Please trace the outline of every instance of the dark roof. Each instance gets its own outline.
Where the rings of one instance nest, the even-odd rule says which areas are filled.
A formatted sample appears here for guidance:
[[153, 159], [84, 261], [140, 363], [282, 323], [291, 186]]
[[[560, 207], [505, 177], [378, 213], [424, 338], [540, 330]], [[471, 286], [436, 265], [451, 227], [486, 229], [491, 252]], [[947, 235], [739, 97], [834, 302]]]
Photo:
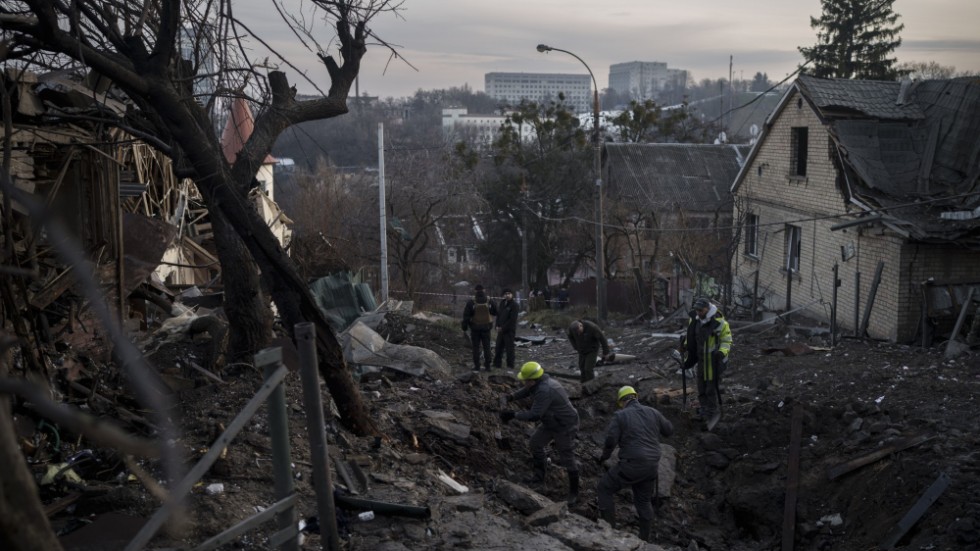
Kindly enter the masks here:
[[[880, 211], [885, 224], [917, 241], [930, 242], [954, 242], [980, 250], [980, 194], [975, 192], [980, 179], [980, 79], [975, 77], [909, 82], [821, 79], [801, 75], [768, 120], [762, 136], [750, 155], [750, 163], [766, 139], [769, 129], [796, 90], [800, 93], [823, 121], [836, 147], [836, 162], [844, 173], [843, 188], [848, 200], [869, 211]], [[744, 179], [747, 168], [739, 174], [733, 189]]]
[[681, 209], [694, 212], [712, 212], [731, 204], [730, 189], [749, 150], [748, 145], [660, 144], [608, 143], [606, 147], [607, 152], [608, 184], [607, 195], [624, 200], [633, 200], [658, 210], [671, 209]]
[[911, 83], [904, 83], [906, 89], [903, 94], [903, 83], [894, 81], [872, 81], [841, 79], [822, 79], [802, 74], [795, 84], [819, 111], [837, 116], [845, 116], [849, 113], [859, 117], [898, 120], [909, 120], [922, 119], [924, 115], [919, 105], [908, 101], [907, 89]]
[[920, 241], [955, 241], [972, 234], [973, 239], [980, 246], [980, 216], [965, 216], [956, 221], [944, 219], [941, 213], [949, 211], [967, 211], [980, 207], [980, 196], [973, 194], [980, 176], [980, 78], [923, 81], [913, 84], [906, 93], [910, 105], [914, 105], [923, 115], [916, 121], [903, 121], [888, 119], [852, 119], [830, 120], [830, 132], [839, 146], [848, 176], [848, 190], [854, 199], [872, 208], [892, 207], [885, 213], [885, 220], [893, 227]]

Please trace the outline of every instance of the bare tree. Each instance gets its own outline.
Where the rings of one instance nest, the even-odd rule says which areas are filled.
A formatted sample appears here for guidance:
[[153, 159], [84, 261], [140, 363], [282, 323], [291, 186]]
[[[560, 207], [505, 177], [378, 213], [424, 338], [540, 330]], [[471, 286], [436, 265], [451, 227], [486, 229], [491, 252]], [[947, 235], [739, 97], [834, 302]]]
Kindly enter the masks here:
[[[347, 100], [372, 34], [367, 24], [377, 15], [399, 9], [400, 2], [384, 0], [310, 0], [318, 22], [300, 20], [286, 15], [281, 4], [275, 4], [303, 43], [317, 51], [330, 79], [330, 88], [321, 98], [300, 102], [282, 70], [261, 71], [262, 64], [251, 60], [251, 45], [260, 41], [235, 17], [231, 0], [211, 2], [177, 1], [25, 0], [0, 3], [0, 25], [5, 63], [30, 68], [76, 68], [111, 83], [107, 97], [120, 96], [136, 106], [121, 118], [102, 112], [105, 121], [147, 141], [171, 156], [180, 176], [193, 178], [207, 204], [215, 230], [216, 247], [223, 265], [234, 266], [238, 279], [226, 280], [227, 305], [241, 314], [232, 318], [256, 346], [263, 342], [263, 299], [255, 294], [257, 265], [289, 331], [297, 322], [312, 321], [316, 324], [322, 374], [340, 410], [344, 423], [357, 434], [376, 431], [344, 362], [340, 345], [291, 261], [245, 197], [276, 138], [294, 124], [342, 115], [348, 111]], [[225, 162], [214, 119], [208, 116], [230, 97], [247, 97], [258, 108], [253, 131], [232, 164]], [[335, 55], [316, 44], [313, 28], [323, 29], [320, 19], [326, 19]]]

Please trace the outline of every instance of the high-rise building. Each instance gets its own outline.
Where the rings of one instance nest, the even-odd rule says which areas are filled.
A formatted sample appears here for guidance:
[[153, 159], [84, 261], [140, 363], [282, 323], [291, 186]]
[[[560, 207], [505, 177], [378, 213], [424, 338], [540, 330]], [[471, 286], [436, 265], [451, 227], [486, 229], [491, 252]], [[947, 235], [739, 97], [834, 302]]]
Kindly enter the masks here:
[[632, 61], [610, 65], [609, 78], [609, 88], [620, 94], [627, 94], [633, 99], [641, 99], [654, 98], [663, 91], [673, 89], [683, 89], [686, 85], [688, 71], [679, 69], [669, 69], [666, 62], [648, 62]]
[[516, 105], [522, 100], [540, 101], [557, 100], [560, 93], [564, 94], [565, 102], [577, 112], [591, 112], [593, 98], [592, 79], [589, 74], [525, 73], [513, 73], [493, 72], [485, 74], [485, 93], [493, 98], [504, 101], [511, 105]]

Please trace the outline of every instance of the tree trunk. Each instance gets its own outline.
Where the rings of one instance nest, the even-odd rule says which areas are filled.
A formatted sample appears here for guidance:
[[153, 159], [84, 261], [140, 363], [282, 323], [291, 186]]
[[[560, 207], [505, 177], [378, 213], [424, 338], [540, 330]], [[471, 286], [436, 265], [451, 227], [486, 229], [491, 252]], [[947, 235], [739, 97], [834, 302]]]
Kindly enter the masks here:
[[5, 473], [0, 478], [0, 549], [18, 551], [32, 551], [61, 550], [62, 546], [54, 535], [39, 499], [36, 483], [26, 465], [15, 435], [9, 400], [5, 397], [0, 397], [0, 472]]
[[222, 266], [222, 280], [224, 287], [224, 307], [229, 323], [227, 354], [229, 362], [248, 362], [256, 352], [268, 345], [272, 331], [272, 314], [265, 295], [261, 289], [258, 270], [252, 257], [242, 240], [224, 217], [220, 211], [211, 211], [211, 219], [217, 252]]
[[[350, 374], [343, 356], [343, 351], [334, 331], [317, 305], [307, 284], [299, 276], [291, 261], [256, 211], [240, 198], [235, 197], [231, 183], [218, 176], [197, 183], [213, 216], [223, 216], [238, 234], [251, 253], [269, 289], [286, 329], [293, 336], [294, 325], [303, 322], [312, 322], [315, 326], [317, 338], [319, 370], [341, 415], [341, 423], [357, 435], [377, 434], [377, 429]], [[223, 174], [218, 168], [212, 174]]]

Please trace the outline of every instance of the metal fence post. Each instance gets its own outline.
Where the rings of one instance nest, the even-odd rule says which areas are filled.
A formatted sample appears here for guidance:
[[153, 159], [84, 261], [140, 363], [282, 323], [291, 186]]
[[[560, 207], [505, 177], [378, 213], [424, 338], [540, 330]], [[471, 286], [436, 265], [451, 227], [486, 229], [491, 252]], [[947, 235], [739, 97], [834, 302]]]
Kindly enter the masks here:
[[[275, 497], [277, 501], [287, 498], [294, 490], [289, 446], [288, 421], [284, 386], [281, 382], [269, 396], [267, 403], [272, 452]], [[280, 531], [270, 537], [270, 547], [278, 543], [283, 551], [298, 551], [298, 531], [295, 507], [288, 507], [276, 515]], [[281, 349], [277, 347], [261, 350], [255, 356], [255, 365], [264, 367], [264, 376], [269, 377], [281, 366], [282, 358]]]
[[340, 546], [336, 518], [336, 514], [326, 438], [324, 415], [319, 383], [315, 325], [307, 322], [297, 324], [294, 331], [300, 355], [300, 372], [303, 389], [303, 397], [307, 418], [307, 426], [313, 469], [313, 478], [317, 501], [321, 534], [327, 551], [340, 551]]

